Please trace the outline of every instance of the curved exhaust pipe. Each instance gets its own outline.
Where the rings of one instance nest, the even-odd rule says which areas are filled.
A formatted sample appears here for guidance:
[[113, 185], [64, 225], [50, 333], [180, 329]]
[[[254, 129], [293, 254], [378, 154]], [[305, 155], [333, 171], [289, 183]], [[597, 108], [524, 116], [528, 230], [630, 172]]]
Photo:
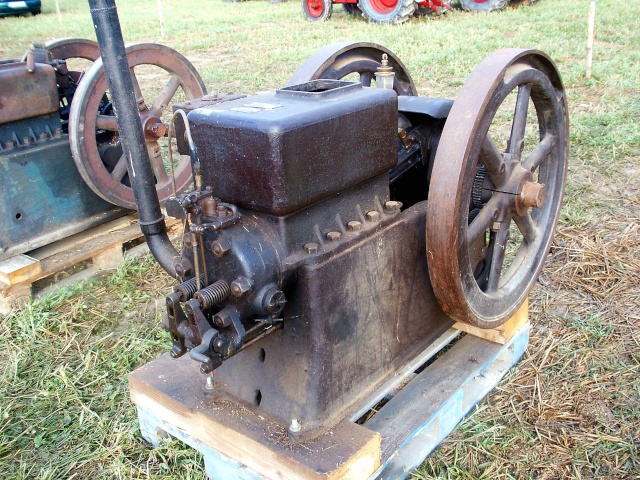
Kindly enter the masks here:
[[174, 264], [177, 253], [168, 236], [165, 222], [157, 194], [154, 177], [144, 138], [144, 134], [138, 114], [138, 109], [128, 65], [123, 38], [116, 7], [115, 0], [88, 0], [107, 81], [111, 94], [111, 99], [115, 106], [120, 138], [126, 160], [127, 168], [137, 207], [140, 227], [151, 252], [159, 263], [171, 276], [178, 278]]

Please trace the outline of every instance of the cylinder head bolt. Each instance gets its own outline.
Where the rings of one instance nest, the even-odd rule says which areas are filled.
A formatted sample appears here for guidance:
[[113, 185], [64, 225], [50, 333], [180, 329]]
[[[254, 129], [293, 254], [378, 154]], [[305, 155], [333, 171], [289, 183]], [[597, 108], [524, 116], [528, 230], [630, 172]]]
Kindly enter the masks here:
[[231, 294], [236, 297], [240, 298], [251, 291], [253, 286], [251, 280], [243, 276], [241, 276], [234, 280], [231, 284]]

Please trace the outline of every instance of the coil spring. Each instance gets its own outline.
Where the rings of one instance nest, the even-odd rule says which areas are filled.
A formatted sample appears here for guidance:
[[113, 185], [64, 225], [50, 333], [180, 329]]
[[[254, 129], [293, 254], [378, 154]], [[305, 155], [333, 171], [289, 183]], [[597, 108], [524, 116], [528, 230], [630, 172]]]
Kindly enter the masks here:
[[207, 309], [220, 303], [230, 295], [230, 286], [223, 280], [219, 280], [211, 285], [195, 293], [193, 297], [199, 301], [203, 309]]
[[[180, 293], [180, 301], [184, 302], [190, 300], [194, 295], [197, 291], [197, 283], [195, 277], [174, 287], [174, 292]], [[204, 283], [204, 275], [200, 275], [201, 283]]]

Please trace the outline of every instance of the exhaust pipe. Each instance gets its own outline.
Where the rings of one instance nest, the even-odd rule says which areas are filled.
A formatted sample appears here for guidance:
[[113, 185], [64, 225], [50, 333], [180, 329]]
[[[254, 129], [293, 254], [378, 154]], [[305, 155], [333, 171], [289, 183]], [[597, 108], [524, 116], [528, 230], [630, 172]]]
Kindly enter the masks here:
[[138, 114], [138, 109], [128, 65], [123, 38], [116, 7], [115, 0], [88, 0], [107, 81], [111, 94], [111, 98], [117, 112], [117, 121], [121, 142], [126, 160], [127, 168], [137, 207], [140, 227], [150, 250], [158, 262], [171, 276], [178, 278], [174, 264], [178, 253], [174, 248], [168, 236], [155, 185], [154, 177], [144, 138], [144, 134]]

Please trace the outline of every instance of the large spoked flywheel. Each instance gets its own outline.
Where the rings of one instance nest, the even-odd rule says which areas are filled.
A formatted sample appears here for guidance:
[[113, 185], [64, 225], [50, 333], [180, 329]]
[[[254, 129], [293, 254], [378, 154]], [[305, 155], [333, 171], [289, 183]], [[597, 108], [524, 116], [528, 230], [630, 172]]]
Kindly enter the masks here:
[[91, 61], [97, 60], [100, 56], [99, 48], [96, 41], [82, 38], [64, 38], [46, 42], [45, 46], [51, 53], [53, 58], [66, 60], [70, 59], [79, 58]]
[[319, 50], [306, 60], [294, 73], [288, 82], [288, 86], [294, 85], [318, 79], [349, 79], [355, 76], [366, 88], [375, 83], [375, 72], [381, 65], [382, 55], [387, 54], [389, 62], [395, 73], [394, 88], [398, 95], [417, 95], [417, 90], [409, 73], [404, 65], [396, 55], [385, 47], [374, 43], [362, 42], [342, 42], [326, 46]]
[[[133, 192], [130, 184], [123, 151], [120, 143], [116, 119], [117, 115], [110, 98], [101, 60], [97, 60], [87, 72], [75, 93], [71, 107], [69, 135], [73, 158], [83, 179], [96, 194], [109, 202], [131, 209], [136, 208]], [[192, 99], [206, 95], [204, 83], [191, 63], [177, 51], [163, 45], [142, 43], [128, 46], [126, 51], [147, 148], [152, 165], [159, 199], [163, 202], [174, 193], [168, 157], [167, 132], [172, 103]], [[180, 192], [191, 183], [191, 165], [188, 157], [175, 154], [173, 165], [176, 189]]]
[[568, 123], [566, 98], [560, 77], [553, 63], [544, 53], [533, 50], [503, 49], [485, 58], [465, 82], [447, 119], [435, 159], [427, 206], [427, 256], [431, 281], [437, 298], [444, 311], [453, 318], [483, 328], [494, 328], [505, 322], [520, 307], [537, 278], [548, 253], [558, 218], [565, 184], [568, 155]]

